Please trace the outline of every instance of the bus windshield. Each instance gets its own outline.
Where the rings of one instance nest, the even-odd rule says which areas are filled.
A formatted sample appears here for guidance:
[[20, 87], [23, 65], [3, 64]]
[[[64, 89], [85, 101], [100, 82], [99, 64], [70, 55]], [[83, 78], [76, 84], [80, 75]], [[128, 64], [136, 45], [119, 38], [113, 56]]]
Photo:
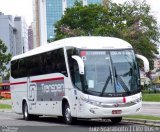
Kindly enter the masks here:
[[84, 62], [85, 70], [84, 78], [86, 83], [84, 88], [86, 92], [94, 95], [103, 96], [121, 96], [133, 94], [140, 91], [140, 80], [139, 73], [137, 65], [135, 58], [134, 51], [132, 50], [122, 50], [102, 51], [98, 51], [94, 50], [94, 51], [90, 50], [86, 51], [80, 51], [80, 55], [82, 58]]

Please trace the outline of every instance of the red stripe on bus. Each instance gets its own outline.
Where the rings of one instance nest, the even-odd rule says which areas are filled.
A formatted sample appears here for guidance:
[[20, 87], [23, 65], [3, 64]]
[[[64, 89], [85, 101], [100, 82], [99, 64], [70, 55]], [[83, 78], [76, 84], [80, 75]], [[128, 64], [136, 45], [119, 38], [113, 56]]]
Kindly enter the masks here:
[[61, 77], [57, 78], [51, 78], [47, 79], [35, 80], [30, 81], [32, 82], [44, 82], [51, 81], [64, 80], [64, 77]]
[[15, 85], [24, 84], [28, 83], [25, 81], [23, 82], [18, 82], [10, 83], [10, 85]]
[[123, 103], [126, 103], [126, 99], [127, 98], [123, 97]]

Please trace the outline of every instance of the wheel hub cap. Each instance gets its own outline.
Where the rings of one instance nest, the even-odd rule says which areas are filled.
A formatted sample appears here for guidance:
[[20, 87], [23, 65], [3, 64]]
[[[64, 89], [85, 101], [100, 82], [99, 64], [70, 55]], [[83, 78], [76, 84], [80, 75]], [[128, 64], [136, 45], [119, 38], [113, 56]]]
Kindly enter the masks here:
[[71, 113], [69, 108], [67, 108], [66, 111], [66, 113], [65, 113], [67, 121], [69, 121], [71, 116]]

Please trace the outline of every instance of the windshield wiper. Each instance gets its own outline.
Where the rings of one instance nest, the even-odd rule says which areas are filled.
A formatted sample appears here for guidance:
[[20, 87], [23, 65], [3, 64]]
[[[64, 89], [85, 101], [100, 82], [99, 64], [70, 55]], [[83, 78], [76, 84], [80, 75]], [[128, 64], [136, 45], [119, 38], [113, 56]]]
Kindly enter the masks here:
[[[118, 81], [122, 87], [124, 90], [124, 91], [129, 92], [130, 92], [127, 86], [124, 82], [122, 78], [121, 79], [120, 75], [118, 75], [115, 67], [114, 66], [115, 74], [116, 82], [118, 85]], [[117, 89], [116, 90], [117, 92]]]
[[[110, 74], [107, 78], [107, 79], [101, 93], [100, 96], [103, 96], [104, 93], [111, 78], [111, 71], [109, 67]], [[111, 82], [112, 84], [112, 79]]]
[[122, 78], [118, 75], [118, 81], [121, 85], [122, 87], [126, 92], [130, 92], [127, 86], [124, 82]]

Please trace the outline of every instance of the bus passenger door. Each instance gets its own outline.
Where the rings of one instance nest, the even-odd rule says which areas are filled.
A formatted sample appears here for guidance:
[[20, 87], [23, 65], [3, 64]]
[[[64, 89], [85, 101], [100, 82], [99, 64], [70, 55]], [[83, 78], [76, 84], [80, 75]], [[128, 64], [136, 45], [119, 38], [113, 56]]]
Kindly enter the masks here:
[[82, 86], [80, 78], [79, 69], [76, 61], [74, 64], [72, 76], [72, 82], [74, 86], [73, 85], [74, 89], [73, 88], [74, 92], [74, 97], [73, 98], [75, 102], [76, 116], [82, 115], [80, 114], [83, 113], [83, 105], [81, 99], [81, 95], [83, 94], [82, 91]]
[[76, 116], [79, 117], [82, 115], [83, 115], [84, 109], [85, 111], [83, 103], [81, 99], [83, 93], [79, 90], [75, 88], [74, 90], [75, 96], [76, 112]]
[[68, 64], [70, 76], [70, 84], [72, 84], [68, 87], [71, 87], [72, 91], [70, 93], [72, 94], [69, 96], [72, 103], [73, 115], [77, 117], [80, 113], [77, 113], [82, 110], [80, 97], [82, 93], [82, 88], [80, 78], [79, 69], [77, 61], [74, 58], [73, 60], [73, 55], [76, 55], [77, 54], [77, 50], [74, 48], [68, 48], [67, 50]]

